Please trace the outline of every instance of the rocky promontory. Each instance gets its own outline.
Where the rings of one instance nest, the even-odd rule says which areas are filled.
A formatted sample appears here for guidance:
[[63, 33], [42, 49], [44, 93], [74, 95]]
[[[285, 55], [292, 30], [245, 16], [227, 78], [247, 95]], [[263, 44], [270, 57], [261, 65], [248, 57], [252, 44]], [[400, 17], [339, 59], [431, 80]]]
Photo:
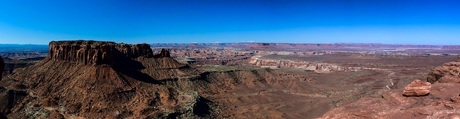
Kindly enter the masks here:
[[460, 83], [460, 60], [456, 60], [458, 61], [446, 63], [441, 66], [436, 67], [432, 69], [432, 70], [427, 78], [427, 81], [431, 83], [439, 82], [440, 83]]
[[142, 57], [140, 56], [147, 57], [152, 57], [153, 53], [150, 47], [150, 45], [146, 44], [118, 44], [114, 42], [96, 41], [89, 41], [80, 40], [76, 41], [53, 41], [49, 43], [49, 51], [48, 58], [51, 60], [56, 61], [75, 62], [87, 64], [92, 64], [96, 65], [101, 64], [113, 64], [120, 59], [124, 57], [133, 58]]
[[[163, 50], [160, 54], [154, 55], [149, 44], [128, 44], [100, 41], [88, 41], [78, 40], [76, 41], [54, 41], [49, 43], [49, 55], [43, 60], [31, 66], [15, 70], [13, 74], [0, 81], [0, 118], [53, 118], [57, 117], [62, 118], [202, 118], [210, 116], [209, 102], [198, 94], [197, 89], [193, 88], [193, 84], [185, 77], [198, 74], [194, 69], [186, 65], [179, 63], [170, 57], [168, 50]], [[164, 82], [173, 83], [177, 85], [168, 85]], [[183, 79], [181, 83], [177, 81], [179, 78]]]

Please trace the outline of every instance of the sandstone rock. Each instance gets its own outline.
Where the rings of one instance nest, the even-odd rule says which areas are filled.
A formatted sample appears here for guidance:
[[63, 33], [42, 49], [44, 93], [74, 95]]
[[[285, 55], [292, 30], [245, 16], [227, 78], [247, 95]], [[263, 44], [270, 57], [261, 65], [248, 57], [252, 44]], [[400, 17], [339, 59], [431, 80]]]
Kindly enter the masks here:
[[416, 100], [412, 98], [408, 98], [402, 95], [401, 96], [401, 91], [399, 90], [391, 90], [393, 91], [389, 91], [382, 94], [382, 98], [386, 99], [388, 101], [401, 106], [411, 105], [417, 102]]
[[170, 57], [170, 55], [169, 51], [168, 51], [164, 49], [162, 49], [160, 55], [159, 53], [160, 57]]
[[427, 78], [427, 81], [431, 83], [437, 82], [444, 83], [459, 83], [460, 81], [460, 62], [459, 60], [457, 61], [446, 63], [441, 66], [436, 67], [432, 69], [432, 70]]
[[437, 81], [440, 83], [460, 83], [460, 77], [456, 76], [448, 75], [446, 75], [442, 77]]
[[64, 116], [57, 111], [58, 110], [54, 110], [50, 112], [49, 118], [52, 119], [64, 119]]
[[431, 83], [422, 81], [420, 80], [415, 80], [409, 84], [404, 88], [403, 95], [406, 96], [424, 96], [429, 94], [430, 92], [431, 87]]
[[451, 101], [455, 103], [460, 103], [460, 95], [455, 96], [451, 97]]
[[116, 63], [116, 61], [122, 57], [135, 58], [142, 56], [147, 57], [152, 57], [153, 53], [150, 47], [150, 45], [146, 44], [132, 44], [134, 45], [126, 44], [117, 44], [113, 42], [86, 41], [81, 40], [79, 41], [53, 41], [49, 43], [49, 51], [48, 58], [51, 60], [56, 61], [75, 62], [87, 64], [92, 64], [96, 65], [103, 64], [112, 64]]
[[393, 108], [397, 105], [384, 99], [378, 98], [361, 98], [355, 103], [348, 104], [331, 110], [321, 117], [321, 119], [380, 119], [389, 118], [389, 114], [399, 111], [397, 108]]
[[[201, 101], [197, 99], [202, 97], [197, 93], [195, 88], [185, 79], [180, 82], [173, 79], [178, 79], [185, 76], [196, 75], [198, 74], [195, 69], [179, 63], [172, 58], [166, 57], [168, 53], [165, 49], [162, 58], [153, 57], [152, 51], [149, 45], [145, 44], [137, 44], [133, 45], [123, 44], [118, 44], [111, 42], [87, 41], [54, 41], [50, 43], [49, 51], [50, 52], [47, 58], [31, 66], [15, 70], [15, 74], [5, 78], [4, 80], [0, 81], [0, 86], [6, 85], [10, 88], [15, 87], [13, 84], [18, 83], [23, 85], [21, 89], [28, 92], [20, 92], [3, 88], [0, 88], [0, 118], [5, 115], [9, 118], [65, 118], [78, 115], [78, 118], [180, 118], [203, 118], [211, 114], [199, 115], [192, 112], [201, 108], [195, 108]], [[39, 116], [35, 115], [44, 112], [48, 113]], [[179, 85], [188, 88], [177, 88]], [[163, 84], [167, 82], [175, 85]], [[184, 95], [187, 99], [181, 100]], [[3, 108], [7, 113], [2, 112]], [[205, 106], [209, 106], [206, 102]], [[203, 111], [211, 111], [208, 109]]]
[[[397, 90], [392, 90], [382, 95], [383, 99], [381, 98], [362, 98], [355, 102], [331, 110], [320, 118], [327, 119], [337, 119], [360, 118], [367, 118], [390, 119], [396, 118], [407, 119], [419, 119], [423, 118], [434, 119], [438, 119], [451, 118], [459, 113], [458, 109], [460, 109], [459, 104], [456, 100], [460, 100], [458, 93], [459, 88], [460, 84], [450, 85], [444, 85], [448, 83], [436, 83], [432, 85], [433, 89], [434, 90], [430, 92], [430, 96], [425, 96], [414, 98], [409, 98], [401, 96], [401, 91]], [[441, 91], [435, 90], [441, 87], [445, 87], [445, 91]], [[454, 97], [450, 97], [455, 92], [456, 92]], [[419, 82], [424, 82], [422, 81], [416, 81]]]
[[[417, 118], [415, 119], [424, 118], [433, 119], [456, 118], [460, 118], [460, 97], [458, 92], [460, 89], [460, 83], [456, 82], [457, 78], [459, 78], [460, 65], [460, 61], [446, 63], [442, 66], [434, 68], [428, 77], [426, 82], [419, 80], [415, 80], [405, 87], [404, 91], [396, 90], [392, 90], [383, 94], [382, 97], [387, 100], [383, 100], [380, 98], [373, 98], [366, 100], [363, 98], [357, 101], [332, 110], [325, 114], [321, 118], [337, 119], [348, 118], [380, 118], [384, 119], [389, 118]], [[416, 98], [408, 98], [402, 96], [421, 96]], [[430, 96], [424, 96], [422, 95], [429, 95]], [[368, 102], [372, 101], [372, 103]], [[440, 83], [433, 83], [438, 82]]]

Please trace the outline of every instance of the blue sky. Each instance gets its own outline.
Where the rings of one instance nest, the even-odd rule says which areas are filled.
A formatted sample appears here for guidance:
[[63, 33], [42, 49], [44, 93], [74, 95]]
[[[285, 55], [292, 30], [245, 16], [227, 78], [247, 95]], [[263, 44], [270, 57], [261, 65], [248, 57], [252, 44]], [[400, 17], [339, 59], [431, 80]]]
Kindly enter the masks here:
[[270, 42], [293, 43], [373, 43], [408, 44], [460, 45], [460, 1], [431, 0], [299, 0], [0, 0], [0, 44], [46, 44], [50, 41], [56, 40], [88, 39], [132, 43], [180, 43], [203, 42], [209, 43], [220, 42]]

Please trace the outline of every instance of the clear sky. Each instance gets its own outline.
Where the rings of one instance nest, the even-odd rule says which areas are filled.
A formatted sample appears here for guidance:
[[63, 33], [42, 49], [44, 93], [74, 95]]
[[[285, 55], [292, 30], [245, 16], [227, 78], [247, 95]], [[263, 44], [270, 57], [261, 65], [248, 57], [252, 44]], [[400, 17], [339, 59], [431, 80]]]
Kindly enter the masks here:
[[370, 43], [456, 45], [460, 45], [460, 0], [454, 0], [354, 0], [0, 0], [0, 44], [9, 44], [13, 43], [26, 44], [46, 44], [52, 40], [90, 39], [130, 43], [180, 43], [203, 42], [209, 43], [242, 42], [271, 42], [294, 43]]

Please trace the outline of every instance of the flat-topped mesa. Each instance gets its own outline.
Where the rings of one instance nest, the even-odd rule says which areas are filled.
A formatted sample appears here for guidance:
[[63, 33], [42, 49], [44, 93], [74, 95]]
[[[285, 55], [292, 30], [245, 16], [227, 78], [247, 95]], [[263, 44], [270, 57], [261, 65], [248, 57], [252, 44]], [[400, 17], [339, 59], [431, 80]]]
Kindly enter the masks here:
[[146, 57], [153, 57], [153, 53], [150, 47], [150, 45], [146, 44], [118, 44], [114, 42], [98, 41], [92, 41], [79, 40], [75, 41], [53, 41], [49, 43], [49, 51], [48, 58], [51, 60], [56, 61], [75, 62], [80, 63], [97, 65], [102, 64], [112, 64], [121, 59], [126, 58], [136, 58], [141, 56]]

